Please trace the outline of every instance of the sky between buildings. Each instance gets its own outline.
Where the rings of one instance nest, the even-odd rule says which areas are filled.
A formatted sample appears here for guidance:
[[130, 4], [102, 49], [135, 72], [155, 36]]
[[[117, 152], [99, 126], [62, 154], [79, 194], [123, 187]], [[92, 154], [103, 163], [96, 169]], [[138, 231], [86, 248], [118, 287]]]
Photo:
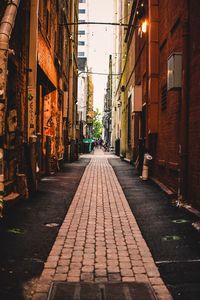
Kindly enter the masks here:
[[[109, 55], [113, 53], [113, 41], [114, 27], [107, 25], [90, 25], [89, 30], [89, 43], [88, 64], [89, 68], [92, 68], [92, 72], [96, 73], [108, 73], [109, 63]], [[114, 11], [113, 10], [114, 7], [113, 0], [89, 0], [89, 22], [113, 22]], [[94, 91], [94, 109], [99, 108], [102, 112], [105, 90], [106, 88], [107, 76], [99, 75], [93, 75]]]

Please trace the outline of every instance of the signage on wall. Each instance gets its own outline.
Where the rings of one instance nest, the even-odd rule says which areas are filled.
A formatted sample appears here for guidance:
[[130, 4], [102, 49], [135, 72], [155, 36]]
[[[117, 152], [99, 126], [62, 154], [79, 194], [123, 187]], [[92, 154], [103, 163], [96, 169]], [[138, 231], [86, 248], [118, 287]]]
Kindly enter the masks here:
[[35, 98], [36, 100], [36, 94], [34, 89], [30, 86], [28, 88], [28, 125], [29, 123], [28, 132], [28, 138], [33, 135], [35, 134], [35, 121], [36, 123], [35, 117], [36, 103]]

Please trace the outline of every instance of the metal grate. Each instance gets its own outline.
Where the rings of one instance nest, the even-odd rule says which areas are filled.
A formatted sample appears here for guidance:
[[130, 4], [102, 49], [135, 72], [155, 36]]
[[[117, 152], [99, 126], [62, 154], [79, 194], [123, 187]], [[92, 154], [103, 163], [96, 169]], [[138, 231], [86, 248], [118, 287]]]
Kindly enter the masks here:
[[167, 85], [164, 85], [161, 89], [161, 108], [162, 110], [166, 110], [167, 106]]
[[116, 283], [82, 283], [84, 282], [78, 283], [54, 282], [49, 295], [48, 300], [61, 300], [65, 299], [74, 300], [128, 300], [132, 299], [145, 300], [155, 300], [156, 298], [154, 292], [149, 284], [141, 283]]

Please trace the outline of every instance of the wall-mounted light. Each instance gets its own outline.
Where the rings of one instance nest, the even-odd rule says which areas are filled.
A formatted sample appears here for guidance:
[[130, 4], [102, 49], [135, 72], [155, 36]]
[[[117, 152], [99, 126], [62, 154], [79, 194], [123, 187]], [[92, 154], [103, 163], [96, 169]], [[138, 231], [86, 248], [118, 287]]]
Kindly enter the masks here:
[[143, 34], [147, 32], [148, 23], [146, 19], [145, 20], [144, 19], [140, 25], [139, 24], [138, 34], [142, 39]]
[[148, 23], [147, 25], [147, 20], [144, 20], [142, 23], [141, 27], [141, 31], [144, 33], [148, 32], [147, 31], [147, 27]]

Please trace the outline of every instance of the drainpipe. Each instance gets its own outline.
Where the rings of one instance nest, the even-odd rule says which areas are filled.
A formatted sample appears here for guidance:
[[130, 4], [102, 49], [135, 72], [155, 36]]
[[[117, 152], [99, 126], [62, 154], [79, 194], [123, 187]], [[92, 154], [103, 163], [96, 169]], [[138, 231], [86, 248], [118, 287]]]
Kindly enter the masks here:
[[5, 124], [5, 115], [7, 104], [6, 86], [7, 82], [7, 65], [8, 61], [9, 43], [10, 38], [14, 25], [17, 11], [21, 0], [9, 0], [4, 15], [0, 24], [0, 216], [2, 216], [3, 203], [4, 195], [4, 150], [3, 146], [4, 142]]
[[28, 80], [28, 142], [30, 142], [35, 139], [36, 129], [36, 118], [35, 114], [36, 110], [36, 105], [37, 83], [37, 64], [38, 42], [38, 18], [39, 4], [39, 0], [31, 0], [30, 9], [30, 27], [29, 48], [29, 59]]
[[27, 97], [28, 119], [27, 126], [28, 144], [30, 164], [30, 168], [28, 171], [28, 175], [31, 179], [29, 189], [30, 193], [37, 191], [37, 165], [36, 158], [37, 154], [36, 151], [39, 140], [37, 137], [36, 128], [36, 108], [37, 86], [37, 66], [38, 44], [38, 26], [39, 0], [31, 0], [30, 5], [30, 25], [29, 48], [29, 66], [27, 71], [28, 73], [28, 93]]

